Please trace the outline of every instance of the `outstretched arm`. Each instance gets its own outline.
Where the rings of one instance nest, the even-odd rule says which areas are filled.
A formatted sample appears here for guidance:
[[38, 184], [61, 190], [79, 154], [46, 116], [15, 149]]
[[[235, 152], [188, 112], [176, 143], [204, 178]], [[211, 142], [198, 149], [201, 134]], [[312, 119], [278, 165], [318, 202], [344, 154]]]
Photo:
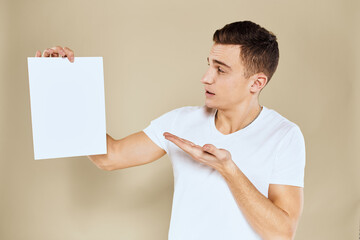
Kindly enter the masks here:
[[165, 150], [164, 150], [154, 143], [143, 131], [139, 131], [119, 140], [114, 140], [111, 136], [107, 134], [107, 154], [93, 155], [87, 156], [95, 165], [101, 169], [109, 171], [114, 170], [126, 168], [146, 164], [154, 161], [160, 158], [166, 154]]

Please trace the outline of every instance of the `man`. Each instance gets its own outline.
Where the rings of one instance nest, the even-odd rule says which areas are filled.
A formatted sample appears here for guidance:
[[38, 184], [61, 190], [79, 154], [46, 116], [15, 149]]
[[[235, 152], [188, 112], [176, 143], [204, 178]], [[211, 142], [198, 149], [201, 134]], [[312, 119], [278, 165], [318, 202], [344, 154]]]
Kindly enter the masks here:
[[[151, 122], [145, 129], [116, 141], [107, 134], [108, 154], [87, 156], [100, 168], [106, 170], [120, 169], [150, 163], [168, 153], [172, 162], [174, 174], [174, 193], [169, 235], [169, 240], [183, 240], [202, 239], [207, 240], [293, 239], [302, 212], [305, 159], [305, 143], [300, 127], [275, 111], [259, 104], [258, 98], [261, 91], [269, 82], [277, 67], [279, 56], [278, 44], [275, 35], [249, 20], [228, 24], [214, 33], [213, 38], [214, 44], [207, 59], [209, 67], [201, 80], [205, 89], [205, 106], [186, 106], [167, 112]], [[73, 52], [67, 48], [55, 47], [44, 51], [43, 56], [54, 56], [73, 57]], [[37, 52], [36, 56], [41, 56], [41, 52]]]

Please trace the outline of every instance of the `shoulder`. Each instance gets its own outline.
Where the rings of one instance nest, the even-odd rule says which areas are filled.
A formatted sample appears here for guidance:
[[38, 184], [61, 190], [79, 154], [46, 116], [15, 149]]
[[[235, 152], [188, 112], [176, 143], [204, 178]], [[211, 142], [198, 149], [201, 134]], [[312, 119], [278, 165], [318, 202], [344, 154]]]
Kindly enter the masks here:
[[269, 126], [277, 132], [283, 137], [292, 133], [292, 134], [301, 135], [302, 137], [302, 132], [299, 125], [296, 123], [290, 120], [281, 114], [277, 111], [273, 109], [265, 107], [267, 112], [265, 117]]

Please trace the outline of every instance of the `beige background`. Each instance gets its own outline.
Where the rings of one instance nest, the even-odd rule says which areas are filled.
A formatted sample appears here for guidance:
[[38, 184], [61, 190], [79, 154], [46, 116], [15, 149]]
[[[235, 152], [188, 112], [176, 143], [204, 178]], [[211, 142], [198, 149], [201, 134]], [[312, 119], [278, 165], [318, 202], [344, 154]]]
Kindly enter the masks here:
[[280, 59], [278, 70], [260, 97], [260, 103], [275, 110], [300, 126], [305, 137], [307, 156], [304, 211], [298, 228], [296, 240], [320, 240], [359, 239], [360, 202], [359, 123], [360, 58], [359, 36], [360, 8], [358, 0], [286, 1], [279, 0], [249, 1], [230, 0], [214, 1], [171, 1], [167, 0], [139, 1], [53, 1], [45, 0], [21, 1], [1, 0], [0, 13], [0, 200], [0, 239], [10, 240], [27, 239], [45, 240], [52, 239], [108, 240], [123, 239], [167, 239], [172, 204], [173, 178], [170, 160], [167, 156], [150, 164], [111, 172], [101, 171], [86, 157], [77, 157], [35, 161], [33, 154], [30, 102], [27, 67], [27, 57], [33, 57], [36, 51], [58, 45], [71, 47], [77, 56], [104, 56], [107, 132], [118, 139], [145, 128], [151, 120], [177, 107], [204, 104], [204, 92], [200, 79], [208, 66], [206, 61], [212, 42], [212, 32], [228, 23], [241, 20], [251, 20], [274, 32], [279, 39]]

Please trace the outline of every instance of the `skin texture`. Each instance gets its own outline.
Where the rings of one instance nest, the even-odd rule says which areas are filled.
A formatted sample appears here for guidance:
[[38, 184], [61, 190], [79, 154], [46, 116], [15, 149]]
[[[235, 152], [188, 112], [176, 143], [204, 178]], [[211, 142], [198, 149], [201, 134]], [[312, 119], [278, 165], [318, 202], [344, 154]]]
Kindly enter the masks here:
[[[237, 166], [232, 159], [230, 152], [225, 149], [216, 148], [213, 144], [207, 144], [200, 146], [187, 140], [167, 132], [165, 132], [164, 137], [175, 144], [189, 155], [196, 161], [203, 163], [215, 169], [223, 176], [237, 203], [240, 209], [249, 223], [258, 234], [264, 239], [293, 239], [295, 234], [299, 219], [301, 215], [303, 206], [303, 188], [295, 186], [275, 184], [270, 184], [268, 192], [268, 198], [261, 194]], [[211, 49], [208, 59], [209, 63], [209, 67], [201, 80], [205, 89], [216, 94], [211, 96], [206, 96], [205, 103], [208, 107], [219, 109], [215, 121], [216, 128], [223, 134], [229, 134], [237, 131], [245, 127], [254, 120], [261, 110], [258, 100], [260, 90], [266, 85], [267, 77], [262, 73], [258, 73], [251, 76], [247, 79], [244, 76], [244, 67], [240, 60], [239, 54], [241, 50], [239, 45], [226, 45], [214, 44]], [[216, 60], [222, 62], [231, 67], [231, 69], [224, 66], [216, 62]]]

